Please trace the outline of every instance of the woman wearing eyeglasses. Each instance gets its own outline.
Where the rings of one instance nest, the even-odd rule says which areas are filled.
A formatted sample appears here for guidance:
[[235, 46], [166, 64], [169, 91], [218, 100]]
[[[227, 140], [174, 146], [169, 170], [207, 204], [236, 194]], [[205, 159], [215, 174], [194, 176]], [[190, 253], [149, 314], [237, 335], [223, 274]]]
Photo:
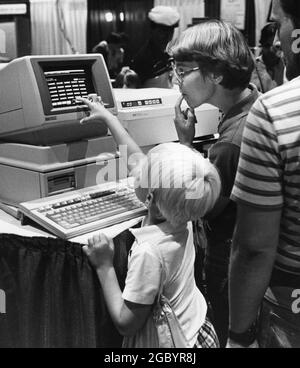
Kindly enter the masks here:
[[[222, 183], [222, 193], [215, 207], [206, 219], [206, 234], [208, 242], [205, 264], [208, 297], [212, 307], [213, 320], [221, 345], [225, 346], [228, 333], [228, 293], [227, 280], [231, 242], [236, 218], [236, 205], [230, 200], [230, 196], [236, 173], [239, 157], [243, 130], [249, 110], [259, 95], [255, 86], [249, 84], [254, 67], [254, 62], [252, 54], [242, 34], [231, 25], [217, 20], [209, 21], [187, 29], [180, 37], [172, 49], [174, 61], [174, 74], [177, 80], [182, 95], [176, 106], [176, 113], [175, 124], [180, 142], [192, 148], [195, 131], [195, 120], [194, 109], [205, 103], [209, 103], [219, 108], [224, 116], [218, 128], [219, 140], [209, 149], [209, 159], [218, 168]], [[184, 99], [190, 107], [186, 113], [181, 111], [181, 104]]]

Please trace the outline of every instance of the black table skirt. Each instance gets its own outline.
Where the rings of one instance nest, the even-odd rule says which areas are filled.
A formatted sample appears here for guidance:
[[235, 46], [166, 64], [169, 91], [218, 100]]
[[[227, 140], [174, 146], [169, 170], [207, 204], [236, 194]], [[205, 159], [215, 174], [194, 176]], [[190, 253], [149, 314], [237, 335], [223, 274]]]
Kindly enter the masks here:
[[[102, 293], [101, 287], [96, 274], [82, 250], [82, 245], [58, 239], [38, 237], [31, 238], [8, 234], [0, 234], [0, 289], [6, 293], [6, 314], [0, 314], [0, 347], [22, 347], [35, 348], [52, 347], [65, 348], [70, 347], [74, 348], [93, 347], [116, 348], [121, 346], [122, 338], [113, 325], [107, 310]], [[116, 247], [114, 263], [121, 288], [123, 288], [127, 269], [127, 255], [133, 241], [131, 233], [127, 230], [114, 239]]]

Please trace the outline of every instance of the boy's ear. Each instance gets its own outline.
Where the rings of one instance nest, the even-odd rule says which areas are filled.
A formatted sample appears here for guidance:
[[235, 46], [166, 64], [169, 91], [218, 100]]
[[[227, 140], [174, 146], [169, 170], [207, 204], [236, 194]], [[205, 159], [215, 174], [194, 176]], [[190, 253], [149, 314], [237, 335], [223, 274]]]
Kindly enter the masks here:
[[221, 74], [217, 74], [211, 73], [209, 76], [209, 77], [213, 84], [214, 83], [215, 85], [219, 85], [223, 80], [223, 76]]
[[152, 193], [148, 193], [147, 198], [145, 204], [146, 206], [154, 217], [158, 220], [160, 220], [164, 221], [165, 219], [165, 218], [160, 211], [155, 202], [155, 198], [153, 193], [151, 192]]
[[152, 204], [154, 199], [153, 193], [149, 192], [151, 193], [148, 193], [146, 198], [145, 205], [148, 209]]

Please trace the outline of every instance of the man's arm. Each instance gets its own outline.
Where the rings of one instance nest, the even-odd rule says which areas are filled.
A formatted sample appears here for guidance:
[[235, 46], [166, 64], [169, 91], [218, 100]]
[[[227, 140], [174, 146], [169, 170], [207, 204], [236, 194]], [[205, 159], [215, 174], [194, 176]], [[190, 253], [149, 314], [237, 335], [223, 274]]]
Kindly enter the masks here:
[[230, 330], [236, 333], [242, 333], [246, 331], [256, 319], [261, 302], [269, 283], [275, 259], [279, 238], [281, 210], [268, 211], [240, 204], [238, 204], [238, 213], [236, 227], [233, 240], [233, 245], [230, 264], [229, 285], [230, 311]]

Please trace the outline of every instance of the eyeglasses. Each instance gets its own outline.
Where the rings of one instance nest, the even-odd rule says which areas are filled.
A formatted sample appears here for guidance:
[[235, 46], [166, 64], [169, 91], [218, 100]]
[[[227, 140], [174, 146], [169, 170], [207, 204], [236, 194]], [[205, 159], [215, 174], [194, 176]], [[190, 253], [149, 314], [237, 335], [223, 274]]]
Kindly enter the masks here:
[[195, 71], [196, 71], [200, 70], [200, 67], [196, 67], [191, 69], [189, 69], [185, 71], [178, 71], [175, 64], [173, 62], [172, 64], [172, 68], [175, 76], [179, 82], [180, 83], [182, 83], [185, 76]]

